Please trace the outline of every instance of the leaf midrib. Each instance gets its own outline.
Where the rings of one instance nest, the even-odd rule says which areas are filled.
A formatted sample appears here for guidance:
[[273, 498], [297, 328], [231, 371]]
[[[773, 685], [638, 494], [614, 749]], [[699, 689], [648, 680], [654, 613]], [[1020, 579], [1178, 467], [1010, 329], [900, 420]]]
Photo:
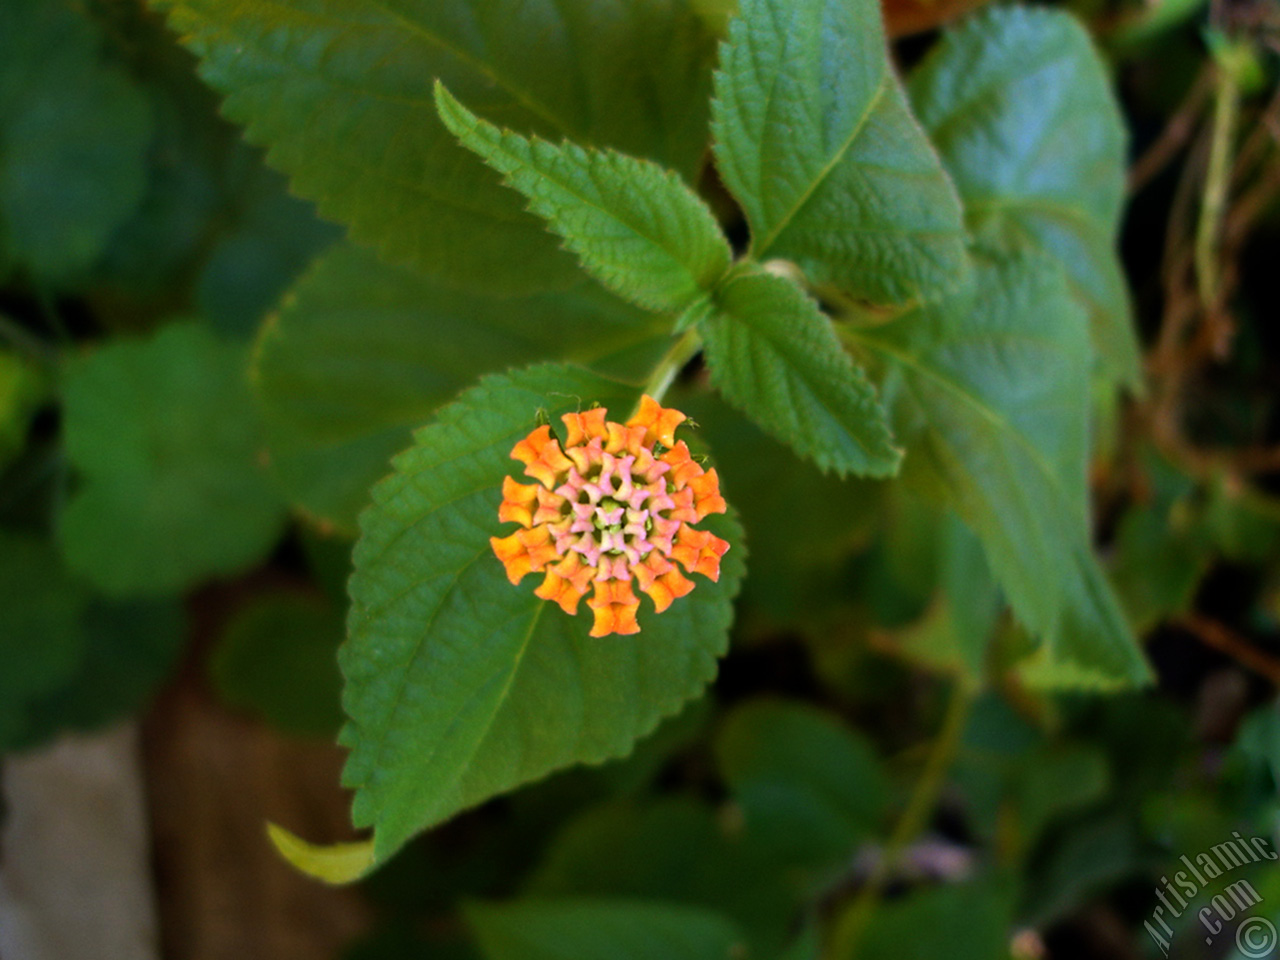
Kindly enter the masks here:
[[1084, 208], [1056, 202], [1041, 194], [1028, 193], [1005, 196], [964, 196], [965, 213], [990, 212], [1015, 217], [1021, 213], [1038, 214], [1047, 218], [1074, 224], [1083, 229], [1097, 232], [1106, 236], [1110, 232], [1103, 218]]
[[846, 335], [891, 358], [918, 375], [935, 383], [975, 411], [995, 429], [1013, 438], [1037, 469], [1047, 480], [1055, 496], [1065, 503], [1070, 503], [1071, 499], [1063, 488], [1056, 474], [1045, 461], [1043, 455], [1027, 439], [1021, 431], [1014, 428], [1005, 418], [975, 397], [964, 386], [921, 362], [918, 356], [904, 351], [862, 331], [849, 329], [845, 331]]
[[[469, 133], [483, 139], [488, 131], [492, 131], [492, 148], [520, 166], [523, 170], [556, 183], [559, 187], [576, 200], [598, 212], [606, 218], [617, 222], [638, 237], [666, 255], [695, 291], [706, 292], [707, 288], [679, 251], [672, 250], [665, 240], [655, 237], [618, 213], [583, 195], [561, 178], [551, 176], [532, 165], [504, 146], [502, 130], [477, 117], [467, 122], [464, 117]], [[569, 243], [577, 246], [577, 238], [565, 235], [549, 221], [548, 226]], [[529, 144], [542, 143], [554, 149], [560, 149], [537, 137], [530, 137]], [[610, 151], [599, 151], [600, 156], [626, 156]], [[638, 164], [647, 165], [649, 161], [628, 157]], [[696, 296], [684, 302], [681, 306], [688, 306]], [[587, 176], [592, 175], [588, 169]]]
[[[397, 679], [393, 702], [386, 719], [366, 741], [365, 746], [374, 750], [375, 768], [385, 769], [388, 765], [383, 762], [387, 733], [402, 705], [405, 692], [409, 685], [410, 669], [418, 659], [435, 623], [464, 574], [491, 553], [486, 545], [450, 576], [449, 584], [442, 592], [403, 667], [397, 671]], [[511, 667], [509, 676], [496, 700], [497, 704], [484, 724], [486, 733], [505, 699], [546, 603], [540, 601], [535, 607], [529, 627], [521, 641]], [[446, 728], [446, 733], [456, 725], [458, 718], [480, 689], [476, 688], [459, 705]], [[441, 736], [421, 761], [425, 765], [433, 759], [445, 737]], [[359, 790], [367, 790], [372, 778], [367, 776], [354, 786]], [[368, 727], [361, 724], [352, 717], [351, 721], [357, 730], [369, 731]], [[433, 510], [419, 518], [418, 523], [437, 511]], [[384, 609], [390, 604], [381, 602], [376, 609]], [[472, 495], [473, 491], [459, 498]], [[414, 588], [421, 582], [415, 581]]]
[[498, 72], [489, 64], [483, 61], [398, 11], [385, 0], [366, 0], [370, 5], [379, 9], [389, 17], [423, 39], [479, 72], [491, 82], [505, 90], [523, 106], [531, 112], [566, 135], [580, 141], [586, 141], [584, 134], [564, 119], [550, 110], [546, 105], [531, 97], [511, 80]]
[[[423, 631], [414, 645], [404, 669], [400, 670], [391, 708], [386, 715], [388, 719], [374, 730], [350, 717], [355, 729], [368, 734], [365, 747], [374, 751], [375, 767], [380, 766], [391, 718], [399, 711], [408, 682], [409, 666], [418, 659], [431, 628], [444, 606], [445, 600], [456, 587], [463, 574], [486, 556], [492, 556], [487, 545], [453, 573]], [[380, 545], [377, 553], [360, 561], [367, 567], [378, 565], [386, 555], [410, 530], [449, 505], [487, 491], [484, 486], [463, 491], [448, 500], [435, 503], [419, 514], [390, 540]], [[541, 601], [513, 664], [511, 678], [505, 686], [493, 715], [486, 722], [486, 733], [506, 695], [543, 610], [548, 604]], [[470, 447], [450, 458], [434, 462], [429, 469], [436, 470], [476, 454], [494, 445], [491, 441], [474, 448]], [[416, 579], [410, 587], [390, 599], [385, 599], [364, 611], [367, 617], [375, 610], [388, 608], [420, 584]], [[368, 790], [371, 777], [367, 776], [353, 786], [358, 790]], [[451, 423], [437, 422], [435, 427], [457, 426], [456, 420]], [[508, 434], [496, 442], [502, 446], [513, 434]]]
[[[583, 142], [588, 140], [583, 133], [540, 101], [532, 97], [521, 87], [487, 63], [397, 10], [385, 0], [364, 0], [369, 6], [378, 10], [391, 21], [399, 24], [409, 31], [477, 72], [492, 84], [504, 90], [527, 110], [566, 135]], [[347, 31], [368, 28], [369, 24], [356, 24], [337, 16], [324, 17], [314, 12], [303, 12], [283, 0], [255, 0], [256, 4], [276, 7], [296, 17], [304, 15], [319, 19], [329, 19]], [[240, 44], [251, 46], [260, 53], [266, 52], [261, 44], [256, 43], [240, 29], [233, 33]], [[187, 15], [205, 21], [203, 17], [187, 7]], [[364, 94], [371, 91], [359, 90]]]
[[[463, 762], [458, 765], [457, 772], [447, 783], [451, 787], [459, 783], [471, 767], [473, 760], [486, 739], [499, 713], [506, 703], [532, 638], [540, 622], [543, 612], [549, 605], [546, 601], [538, 601], [533, 609], [533, 614], [506, 672], [506, 677], [501, 689], [493, 699], [493, 707], [485, 718], [472, 748]], [[441, 743], [448, 739], [462, 714], [485, 684], [481, 684], [460, 704], [446, 727], [429, 752], [422, 759], [421, 764], [424, 768], [433, 761]], [[437, 796], [444, 792], [439, 790]]]
[[[784, 337], [776, 336], [776, 331], [756, 325], [751, 326], [764, 343], [768, 343], [781, 364], [791, 374], [781, 382], [788, 394], [794, 397], [796, 392], [789, 381], [794, 381], [807, 392], [810, 404], [820, 410], [836, 435], [847, 439], [857, 451], [857, 455], [868, 465], [880, 460], [880, 455], [859, 437], [842, 416], [840, 404], [830, 402], [829, 386], [819, 378], [808, 376], [808, 368], [803, 362], [796, 363], [792, 352], [785, 348], [791, 346]], [[801, 431], [807, 426], [799, 415], [804, 405], [795, 401], [782, 407], [790, 408]], [[807, 444], [811, 456], [832, 460], [817, 444]], [[851, 361], [845, 371], [851, 383], [856, 373]], [[855, 395], [852, 400], [860, 405], [862, 398]], [[838, 343], [832, 347], [839, 350]]]
[[864, 111], [858, 119], [849, 135], [790, 208], [760, 243], [758, 249], [753, 249], [753, 255], [758, 258], [764, 258], [769, 250], [835, 169], [843, 161], [862, 132], [889, 87], [890, 75], [886, 69], [882, 76]]

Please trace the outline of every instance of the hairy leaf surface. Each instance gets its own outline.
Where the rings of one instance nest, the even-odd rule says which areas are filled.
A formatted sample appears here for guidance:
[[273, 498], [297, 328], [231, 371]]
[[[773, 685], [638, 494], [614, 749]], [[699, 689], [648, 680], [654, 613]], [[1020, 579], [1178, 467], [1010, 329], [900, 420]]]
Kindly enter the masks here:
[[785, 258], [797, 262], [815, 283], [833, 285], [856, 297], [889, 304], [929, 298], [957, 285], [967, 272], [962, 213], [956, 193], [908, 106], [904, 92], [889, 63], [879, 3], [870, 0], [743, 0], [723, 51], [712, 110], [717, 159], [724, 181], [746, 211], [755, 258]]
[[297, 286], [259, 336], [253, 368], [253, 384], [264, 418], [273, 471], [289, 497], [309, 514], [340, 529], [354, 531], [359, 510], [368, 502], [369, 489], [390, 471], [390, 458], [409, 444], [413, 428], [422, 425], [437, 407], [481, 375], [536, 360], [569, 359], [625, 376], [642, 377], [664, 348], [663, 323], [625, 304], [588, 282], [565, 292], [506, 298], [451, 291], [414, 271], [382, 264], [373, 253], [345, 243], [326, 254]]
[[378, 248], [384, 255], [460, 287], [513, 293], [567, 287], [580, 277], [574, 262], [491, 170], [459, 147], [437, 117], [431, 87], [438, 78], [480, 113], [509, 128], [648, 157], [692, 178], [704, 152], [712, 40], [685, 0], [497, 0], [283, 0], [271, 3], [228, 3], [223, 0], [158, 0], [189, 47], [203, 59], [202, 75], [225, 95], [227, 116], [246, 126], [250, 140], [270, 147], [269, 162], [290, 175], [295, 190], [318, 204], [321, 214], [349, 225], [355, 240]]
[[712, 380], [731, 402], [769, 432], [826, 470], [872, 476], [888, 476], [896, 472], [901, 454], [893, 444], [886, 418], [873, 386], [840, 345], [830, 323], [812, 299], [790, 280], [754, 268], [734, 275], [717, 292], [713, 314], [701, 323]]
[[445, 124], [466, 147], [503, 175], [504, 183], [529, 197], [529, 208], [544, 219], [594, 278], [619, 295], [649, 309], [676, 314], [705, 296], [730, 265], [731, 251], [709, 207], [675, 175], [661, 166], [612, 151], [587, 150], [567, 141], [558, 145], [498, 129], [462, 106], [444, 87], [436, 83], [435, 98]]
[[1038, 655], [1040, 681], [1054, 685], [1118, 686], [1142, 682], [1149, 676], [1137, 643], [1091, 550], [1086, 479], [1089, 362], [1091, 357], [1086, 318], [1076, 305], [1059, 270], [1044, 255], [1025, 255], [999, 262], [982, 262], [973, 289], [936, 306], [922, 308], [881, 327], [849, 331], [853, 340], [883, 359], [889, 368], [885, 389], [909, 453], [904, 474], [932, 497], [952, 506], [981, 538], [992, 569], [1020, 619], [1042, 643]]
[[348, 642], [339, 657], [346, 681], [344, 705], [351, 720], [341, 738], [351, 751], [343, 781], [357, 791], [353, 816], [357, 825], [374, 827], [375, 858], [381, 862], [415, 833], [483, 800], [576, 762], [598, 762], [624, 754], [663, 717], [672, 714], [709, 682], [726, 647], [732, 600], [744, 571], [744, 553], [736, 522], [725, 518], [709, 525], [732, 543], [718, 584], [700, 578], [696, 589], [659, 617], [643, 603], [640, 635], [590, 639], [587, 610], [572, 618], [533, 595], [533, 578], [511, 586], [488, 541], [505, 530], [496, 519], [503, 477], [518, 473], [510, 448], [536, 425], [540, 410], [556, 424], [560, 415], [601, 402], [615, 414], [628, 415], [638, 391], [568, 366], [540, 366], [502, 377], [489, 377], [442, 410], [395, 462], [395, 473], [375, 488], [373, 505], [361, 516], [362, 537], [356, 548]]
[[727, 269], [732, 258], [729, 246], [708, 206], [673, 173], [655, 164], [611, 151], [590, 151], [567, 141], [557, 146], [540, 139], [503, 131], [467, 110], [439, 84], [435, 93], [442, 119], [461, 142], [504, 176], [504, 182], [528, 198], [531, 210], [548, 221], [549, 226], [579, 258], [585, 269], [611, 290], [641, 306], [661, 312], [678, 313], [706, 295]]
[[1004, 252], [1027, 248], [1048, 252], [1064, 266], [1074, 291], [1089, 308], [1097, 352], [1110, 374], [1132, 386], [1140, 383], [1140, 358], [1117, 241], [1127, 170], [1127, 133], [1105, 66], [1083, 26], [1066, 12], [1044, 8], [994, 7], [948, 31], [927, 60], [910, 76], [911, 101], [963, 197], [967, 224], [981, 246]]

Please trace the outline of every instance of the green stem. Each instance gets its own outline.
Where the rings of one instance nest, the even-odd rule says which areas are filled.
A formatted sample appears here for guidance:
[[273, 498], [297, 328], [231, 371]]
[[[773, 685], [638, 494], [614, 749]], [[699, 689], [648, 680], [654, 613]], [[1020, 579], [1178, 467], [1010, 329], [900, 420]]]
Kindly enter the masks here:
[[1201, 299], [1206, 309], [1213, 309], [1219, 292], [1218, 257], [1219, 238], [1227, 197], [1239, 103], [1237, 70], [1219, 63], [1216, 70], [1215, 98], [1209, 158], [1195, 242], [1195, 265]]
[[702, 348], [702, 341], [696, 330], [690, 329], [679, 338], [657, 364], [642, 392], [660, 402], [680, 371]]
[[952, 690], [943, 722], [918, 781], [882, 855], [867, 881], [851, 904], [837, 916], [825, 955], [828, 960], [853, 960], [867, 925], [882, 896], [892, 869], [908, 845], [926, 825], [935, 807], [947, 774], [958, 750], [973, 696], [973, 690], [964, 682], [957, 682]]

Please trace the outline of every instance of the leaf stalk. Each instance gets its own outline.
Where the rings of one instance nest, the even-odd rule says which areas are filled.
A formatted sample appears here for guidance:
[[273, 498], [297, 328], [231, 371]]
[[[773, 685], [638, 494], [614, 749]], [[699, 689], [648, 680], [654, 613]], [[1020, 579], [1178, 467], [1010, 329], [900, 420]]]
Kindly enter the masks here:
[[910, 843], [926, 825], [936, 805], [947, 774], [958, 751], [974, 694], [971, 686], [958, 680], [953, 687], [942, 724], [921, 774], [884, 850], [867, 881], [851, 904], [838, 916], [825, 953], [826, 960], [853, 960], [871, 917], [882, 896], [894, 866]]

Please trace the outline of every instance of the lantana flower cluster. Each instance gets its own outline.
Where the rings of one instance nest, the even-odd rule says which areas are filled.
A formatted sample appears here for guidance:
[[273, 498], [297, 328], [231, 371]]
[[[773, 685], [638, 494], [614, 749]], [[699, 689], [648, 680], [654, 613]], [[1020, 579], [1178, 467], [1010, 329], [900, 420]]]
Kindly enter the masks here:
[[591, 636], [638, 634], [636, 585], [651, 598], [659, 614], [696, 586], [685, 574], [699, 574], [718, 581], [721, 558], [730, 547], [726, 541], [693, 526], [710, 514], [726, 512], [715, 469], [705, 470], [691, 455], [685, 442], [674, 440], [675, 429], [687, 418], [682, 412], [662, 407], [646, 394], [634, 416], [624, 424], [608, 421], [605, 407], [562, 416], [568, 434], [563, 447], [545, 424], [517, 443], [510, 456], [524, 464], [524, 474], [537, 482], [527, 485], [505, 477], [499, 521], [519, 523], [521, 529], [504, 538], [493, 537], [490, 544], [514, 585], [530, 573], [546, 574], [535, 595], [559, 604], [566, 613], [575, 614], [581, 600], [591, 591], [588, 605], [595, 615]]

